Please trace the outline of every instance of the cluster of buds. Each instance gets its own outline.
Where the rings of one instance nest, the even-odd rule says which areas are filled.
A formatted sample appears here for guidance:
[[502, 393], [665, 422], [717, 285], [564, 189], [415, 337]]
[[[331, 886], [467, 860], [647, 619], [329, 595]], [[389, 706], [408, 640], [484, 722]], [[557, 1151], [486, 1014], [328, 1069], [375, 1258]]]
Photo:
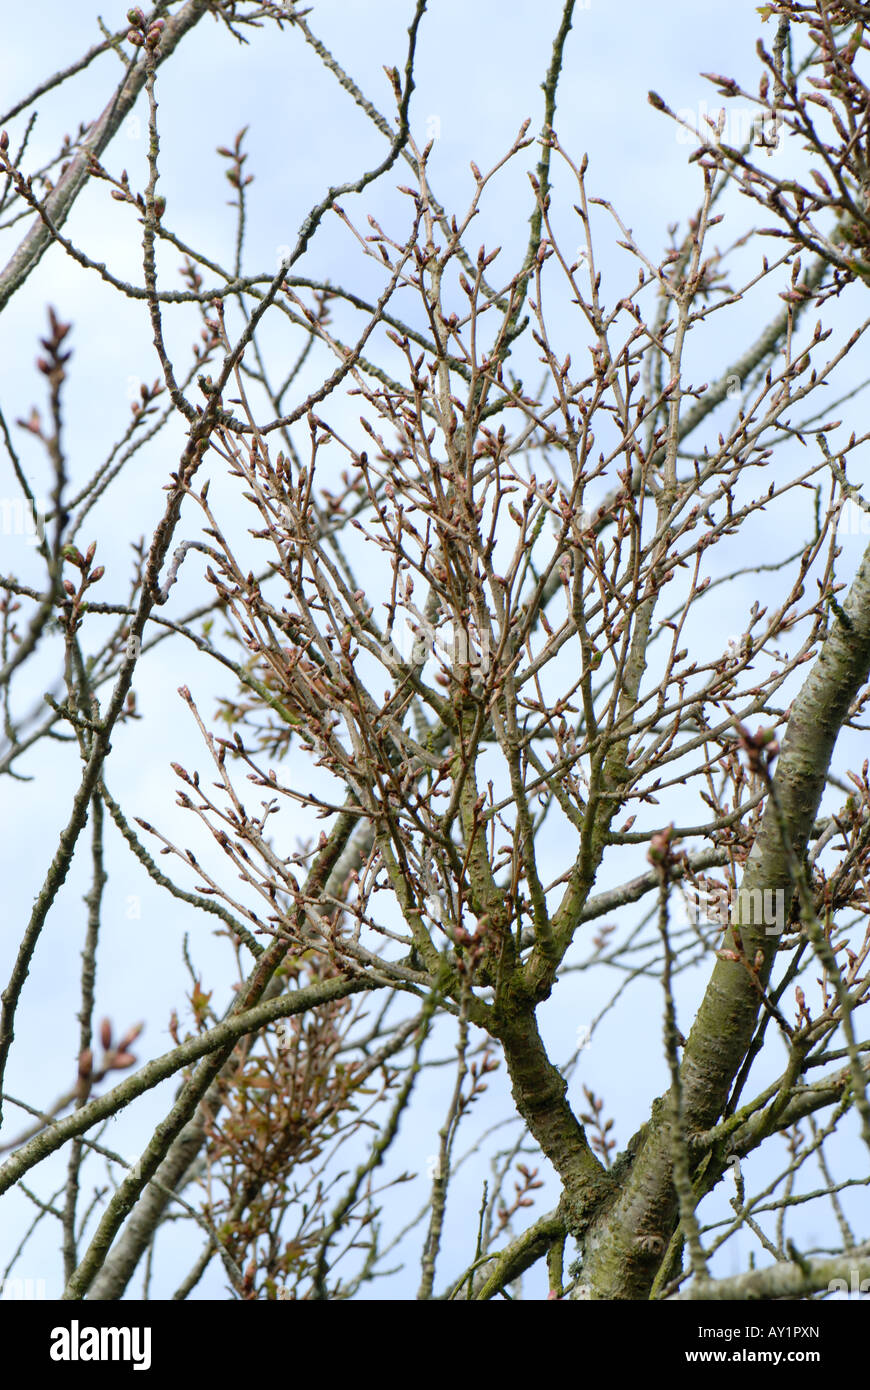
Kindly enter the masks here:
[[80, 625], [86, 591], [92, 585], [98, 583], [105, 573], [104, 565], [92, 567], [96, 549], [96, 542], [92, 542], [83, 555], [74, 544], [65, 545], [61, 554], [63, 561], [74, 566], [79, 572], [80, 576], [78, 586], [69, 578], [63, 579], [63, 588], [71, 603], [71, 609], [68, 614], [69, 630], [74, 633]]
[[145, 47], [153, 52], [159, 44], [161, 33], [165, 26], [165, 20], [159, 19], [148, 25], [144, 13], [141, 8], [135, 7], [128, 10], [126, 16], [131, 28], [127, 35], [127, 41], [135, 47]]
[[164, 386], [156, 379], [151, 386], [144, 383], [140, 384], [139, 393], [140, 399], [132, 402], [131, 411], [135, 416], [152, 414], [155, 408], [153, 404], [156, 397], [163, 392]]
[[217, 146], [217, 153], [222, 157], [232, 162], [226, 173], [226, 177], [233, 187], [239, 190], [253, 182], [254, 175], [250, 174], [245, 175], [243, 171], [243, 165], [248, 156], [242, 150], [242, 143], [248, 127], [246, 127], [237, 133], [233, 147]]
[[780, 750], [775, 730], [759, 728], [753, 736], [744, 725], [737, 723], [737, 730], [741, 748], [746, 753], [748, 765], [751, 772], [762, 777], [766, 780], [769, 776], [772, 765]]
[[50, 334], [45, 338], [39, 340], [46, 355], [38, 358], [36, 364], [39, 371], [47, 377], [53, 389], [58, 390], [66, 375], [65, 368], [72, 354], [70, 350], [62, 351], [62, 345], [73, 325], [61, 321], [53, 308], [49, 307]]
[[680, 871], [686, 857], [684, 852], [675, 850], [676, 840], [680, 837], [674, 836], [674, 826], [671, 824], [651, 836], [649, 849], [647, 853], [648, 861], [656, 868], [669, 875], [675, 870]]
[[472, 934], [461, 925], [455, 927], [452, 934], [456, 952], [456, 964], [458, 973], [462, 976], [473, 977], [479, 963], [486, 952], [488, 944], [488, 929], [490, 924], [488, 914], [484, 913], [479, 919], [475, 930]]
[[118, 1041], [114, 1043], [112, 1025], [109, 1019], [103, 1018], [100, 1027], [100, 1041], [103, 1051], [103, 1055], [100, 1065], [95, 1068], [93, 1051], [90, 1047], [81, 1052], [78, 1059], [78, 1087], [83, 1094], [87, 1094], [93, 1085], [102, 1080], [110, 1071], [127, 1069], [136, 1064], [137, 1058], [129, 1049], [145, 1027], [142, 1022], [128, 1029]]
[[545, 1185], [538, 1177], [538, 1169], [529, 1167], [522, 1163], [517, 1163], [517, 1170], [520, 1176], [519, 1180], [514, 1182], [515, 1196], [513, 1201], [509, 1207], [502, 1203], [498, 1210], [498, 1230], [502, 1231], [512, 1216], [522, 1208], [531, 1208], [534, 1204], [534, 1200], [530, 1193], [536, 1189], [541, 1189]]
[[[63, 559], [78, 568], [83, 576], [83, 587], [98, 582], [103, 576], [105, 567], [99, 566], [92, 570], [91, 566], [96, 552], [96, 542], [92, 542], [84, 555], [72, 544], [65, 546], [63, 552]], [[68, 580], [64, 580], [64, 589], [70, 596], [74, 596], [76, 592], [75, 586]]]

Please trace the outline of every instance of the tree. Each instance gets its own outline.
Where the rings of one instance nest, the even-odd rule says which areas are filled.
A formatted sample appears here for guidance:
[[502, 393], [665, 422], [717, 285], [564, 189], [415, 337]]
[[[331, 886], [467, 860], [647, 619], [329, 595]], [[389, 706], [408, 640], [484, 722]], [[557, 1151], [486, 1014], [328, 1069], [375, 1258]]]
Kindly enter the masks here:
[[[460, 211], [440, 203], [412, 116], [415, 58], [425, 40], [426, 0], [410, 5], [404, 66], [386, 70], [395, 110], [384, 115], [318, 37], [309, 10], [254, 0], [184, 0], [141, 10], [3, 116], [3, 306], [59, 252], [148, 320], [155, 365], [110, 453], [85, 476], [71, 469], [64, 431], [80, 336], [53, 306], [38, 360], [47, 404], [0, 415], [7, 471], [21, 492], [4, 502], [6, 534], [29, 530], [37, 572], [2, 579], [3, 770], [12, 796], [45, 741], [77, 780], [8, 972], [0, 1023], [0, 1072], [12, 1067], [34, 966], [73, 861], [91, 855], [77, 1012], [77, 1071], [56, 1103], [4, 1093], [3, 1193], [46, 1173], [35, 1218], [59, 1217], [65, 1298], [121, 1298], [172, 1222], [201, 1228], [201, 1251], [175, 1289], [185, 1298], [218, 1260], [231, 1298], [352, 1298], [414, 1245], [405, 1296], [493, 1298], [543, 1261], [552, 1298], [810, 1298], [870, 1277], [870, 1248], [849, 1202], [866, 1187], [870, 1120], [861, 1008], [867, 998], [870, 779], [860, 753], [870, 660], [870, 550], [855, 562], [868, 505], [849, 473], [870, 435], [853, 430], [870, 242], [866, 4], [766, 4], [756, 90], [709, 74], [724, 109], [691, 133], [699, 203], [661, 254], [649, 255], [559, 137], [555, 108], [576, 6], [565, 0], [544, 79], [541, 135], [526, 122]], [[220, 149], [238, 221], [227, 261], [189, 244], [160, 182], [165, 152], [186, 139], [157, 103], [165, 75], [199, 40], [206, 15], [243, 43], [305, 41], [383, 140], [372, 166], [321, 195], [275, 269], [248, 268], [252, 202], [244, 130]], [[96, 1020], [107, 852], [121, 853], [113, 825], [150, 880], [183, 906], [189, 1011], [170, 1020], [171, 1048], [140, 1064], [132, 1050], [142, 1028]], [[138, 711], [136, 685], [169, 641], [181, 684], [175, 772], [195, 851], [114, 795], [117, 748], [147, 749], [156, 710]], [[515, 1113], [478, 1137], [493, 1174], [458, 1264], [438, 1259], [473, 1104], [506, 1073]], [[114, 52], [124, 68], [104, 111], [43, 164], [30, 158], [34, 102]], [[614, 1010], [626, 1018], [623, 1062], [644, 1090], [645, 1121], [616, 1153], [625, 1124], [588, 1085], [584, 1110], [567, 1097], [593, 1031]], [[530, 161], [527, 245], [514, 262], [473, 228], [503, 170]], [[130, 524], [113, 495], [147, 458], [155, 519], [142, 539], [135, 513], [133, 579], [97, 559], [102, 527]], [[100, 258], [68, 225], [85, 190], [140, 248], [136, 275]], [[393, 1151], [412, 1123], [432, 1146], [429, 1199], [403, 1231]], [[173, 1089], [133, 1163], [116, 1153], [100, 1127], [167, 1081]], [[565, 1018], [578, 977], [598, 1004], [568, 1059], [541, 1036]], [[148, 160], [141, 184], [121, 167], [112, 141], [143, 97]], [[357, 252], [339, 276], [309, 273], [307, 262], [332, 225]], [[730, 1277], [717, 1253], [749, 1235], [758, 1263]], [[435, 1124], [420, 1098], [446, 1061], [454, 1076]], [[832, 1228], [813, 1247], [791, 1235], [806, 1205]], [[43, 507], [22, 451], [36, 443], [52, 481]], [[229, 957], [205, 970], [194, 962], [215, 925]], [[631, 275], [599, 269], [613, 239], [631, 257]], [[663, 121], [690, 128], [689, 114], [650, 92]], [[555, 1179], [554, 1208], [525, 1215]], [[749, 113], [745, 138], [733, 140], [729, 117]], [[758, 204], [771, 225], [740, 222]], [[54, 691], [31, 703], [48, 669]]]

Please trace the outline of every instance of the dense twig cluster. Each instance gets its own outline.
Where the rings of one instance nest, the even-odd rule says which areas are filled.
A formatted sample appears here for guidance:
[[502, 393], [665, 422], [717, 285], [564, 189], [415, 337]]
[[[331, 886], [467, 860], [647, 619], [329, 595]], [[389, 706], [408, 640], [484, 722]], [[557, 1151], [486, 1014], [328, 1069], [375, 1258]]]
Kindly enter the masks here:
[[[149, 315], [160, 376], [140, 390], [123, 436], [86, 482], [70, 479], [63, 435], [69, 328], [53, 309], [43, 349], [49, 407], [18, 422], [44, 448], [54, 485], [42, 515], [2, 414], [4, 448], [34, 523], [43, 587], [2, 580], [0, 668], [6, 740], [0, 770], [15, 778], [40, 739], [71, 738], [83, 762], [82, 778], [3, 995], [0, 1072], [9, 1055], [30, 961], [87, 824], [94, 858], [81, 990], [78, 1082], [16, 1144], [0, 1175], [2, 1191], [68, 1144], [63, 1244], [66, 1297], [119, 1297], [171, 1212], [200, 1225], [207, 1242], [176, 1294], [188, 1296], [217, 1254], [237, 1298], [347, 1298], [386, 1270], [389, 1253], [423, 1227], [419, 1298], [433, 1298], [460, 1132], [503, 1057], [515, 1107], [513, 1140], [495, 1152], [466, 1271], [452, 1271], [448, 1297], [492, 1298], [545, 1258], [553, 1297], [563, 1296], [566, 1237], [581, 1256], [574, 1292], [617, 1298], [708, 1295], [718, 1248], [744, 1230], [780, 1265], [793, 1257], [785, 1217], [796, 1202], [830, 1200], [846, 1265], [860, 1256], [839, 1195], [823, 1147], [852, 1106], [870, 1144], [866, 1051], [857, 1013], [867, 996], [869, 776], [832, 769], [836, 733], [863, 726], [870, 655], [870, 560], [845, 589], [839, 522], [860, 493], [847, 476], [870, 434], [845, 433], [826, 392], [861, 350], [870, 319], [844, 335], [835, 310], [859, 303], [869, 271], [865, 6], [769, 4], [779, 24], [756, 97], [715, 76], [720, 94], [755, 102], [763, 127], [810, 150], [809, 178], [722, 142], [721, 124], [698, 144], [699, 206], [661, 256], [649, 256], [555, 133], [555, 100], [574, 3], [567, 1], [554, 45], [523, 254], [470, 244], [473, 222], [501, 177], [533, 148], [528, 122], [454, 216], [432, 191], [432, 150], [415, 142], [408, 118], [423, 0], [414, 6], [404, 70], [387, 69], [396, 115], [389, 121], [371, 104], [293, 5], [188, 2], [141, 11], [57, 82], [113, 47], [126, 65], [113, 104], [42, 169], [28, 169], [29, 102], [10, 112], [24, 134], [0, 138], [3, 232], [34, 218], [0, 281], [2, 307], [51, 243]], [[265, 22], [302, 36], [389, 143], [386, 157], [361, 177], [323, 194], [275, 272], [246, 274], [250, 184], [244, 131], [217, 150], [233, 192], [237, 234], [226, 266], [186, 243], [161, 192], [160, 68], [207, 10], [239, 38]], [[191, 961], [190, 1032], [172, 1018], [172, 1050], [97, 1096], [110, 1070], [133, 1066], [131, 1029], [94, 1071], [92, 1033], [106, 810], [144, 870], [204, 927], [217, 916], [237, 973], [230, 1002], [220, 1005]], [[119, 804], [106, 784], [113, 731], [138, 717], [133, 679], [157, 644], [169, 640], [212, 661], [226, 679], [214, 718], [185, 674], [178, 802], [201, 832], [196, 852]], [[587, 1112], [574, 1114], [566, 1088], [598, 1023], [652, 978], [662, 986], [668, 1094], [618, 1155], [603, 1097], [584, 1084]], [[127, 590], [78, 537], [142, 449], [178, 422], [187, 433], [151, 540], [138, 542]], [[114, 1191], [83, 1217], [78, 1192], [95, 1125], [171, 1074], [180, 1083], [169, 1113]], [[403, 1117], [437, 1076], [446, 1040], [455, 1038], [455, 1078], [441, 1126], [432, 1126], [431, 1194], [414, 1221], [396, 1231], [381, 1194], [405, 1176], [389, 1166]], [[86, 179], [122, 211], [142, 245], [142, 284], [127, 282], [62, 230]], [[580, 972], [601, 1002], [572, 1059], [554, 1062], [539, 1033], [538, 1011]], [[380, 279], [369, 295], [299, 274], [299, 262], [330, 217]], [[746, 303], [770, 314], [764, 330], [709, 383], [693, 377], [723, 318]], [[774, 214], [775, 259], [719, 244], [732, 190]], [[108, 140], [140, 91], [148, 102], [148, 180], [142, 188], [111, 163]], [[50, 708], [22, 713], [14, 695], [23, 665], [39, 647], [61, 653]], [[791, 1144], [785, 1170], [750, 1198], [739, 1164], [778, 1134]], [[358, 197], [404, 160], [400, 209], [362, 223]], [[540, 1186], [540, 1153], [559, 1177], [559, 1205], [523, 1232], [514, 1228]], [[597, 264], [610, 234], [631, 258], [630, 278], [606, 285]], [[811, 1295], [834, 1276], [808, 1252], [792, 1285]], [[692, 980], [694, 1023], [678, 1025], [677, 976]], [[821, 1164], [823, 1188], [806, 1196], [795, 1184], [811, 1156]], [[170, 347], [179, 321], [197, 324], [186, 359]], [[733, 1217], [703, 1203], [734, 1180]], [[185, 289], [164, 287], [167, 256], [179, 259]], [[158, 867], [148, 845], [182, 866], [177, 879]], [[720, 611], [740, 618], [730, 640], [714, 626]], [[762, 526], [771, 538], [759, 559], [747, 551]], [[290, 371], [275, 365], [274, 341], [289, 345]], [[179, 608], [201, 577], [195, 607]]]

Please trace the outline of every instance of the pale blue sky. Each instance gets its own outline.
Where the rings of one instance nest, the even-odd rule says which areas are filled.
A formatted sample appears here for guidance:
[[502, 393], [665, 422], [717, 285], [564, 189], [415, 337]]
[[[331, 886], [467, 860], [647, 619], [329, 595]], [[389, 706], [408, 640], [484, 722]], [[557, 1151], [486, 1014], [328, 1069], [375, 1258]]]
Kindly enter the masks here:
[[[230, 263], [233, 233], [228, 184], [214, 149], [247, 125], [250, 214], [247, 269], [269, 270], [327, 186], [353, 177], [383, 156], [384, 143], [295, 32], [266, 28], [245, 49], [207, 18], [161, 75], [162, 181], [169, 223], [183, 239]], [[674, 109], [716, 111], [715, 90], [697, 74], [709, 69], [749, 81], [758, 70], [753, 47], [762, 27], [754, 3], [676, 1], [663, 6], [595, 1], [578, 6], [559, 93], [556, 128], [574, 159], [589, 153], [588, 190], [609, 199], [653, 257], [658, 257], [670, 223], [684, 223], [694, 209], [701, 182], [676, 127], [648, 106], [647, 90], [655, 87]], [[485, 168], [502, 155], [525, 117], [540, 126], [542, 81], [562, 6], [557, 0], [463, 3], [435, 0], [422, 24], [411, 126], [420, 144], [437, 135], [430, 170], [435, 191], [447, 208], [461, 210], [472, 189], [469, 160]], [[27, 414], [42, 388], [32, 366], [49, 302], [75, 324], [67, 435], [74, 486], [88, 477], [127, 419], [129, 382], [157, 376], [146, 318], [54, 248], [4, 313], [0, 333], [0, 404], [9, 418]], [[195, 923], [146, 881], [111, 829], [105, 943], [98, 979], [98, 1016], [109, 1012], [118, 1027], [148, 1019], [137, 1049], [143, 1059], [168, 1047], [165, 1022], [172, 1007], [182, 1007], [187, 981], [177, 968], [181, 933]], [[87, 889], [87, 853], [79, 855], [51, 917], [22, 1001], [10, 1091], [47, 1104], [66, 1085], [75, 1048], [75, 984], [84, 919], [81, 896]], [[170, 760], [179, 756], [178, 684], [189, 683], [206, 709], [216, 688], [212, 673], [182, 648], [165, 646], [144, 666], [135, 685], [147, 719], [118, 733], [108, 771], [109, 786], [133, 812], [182, 835], [190, 829], [175, 808]], [[4, 825], [1, 973], [5, 980], [17, 930], [37, 892], [79, 772], [69, 751], [46, 745], [21, 765], [34, 781], [0, 785]], [[119, 25], [125, 4], [37, 2], [4, 15], [0, 71], [0, 108], [4, 108], [98, 39], [97, 16]], [[393, 110], [382, 64], [403, 64], [409, 0], [316, 0], [309, 23], [386, 115]], [[160, 487], [173, 462], [169, 436], [123, 482], [114, 501], [96, 511], [83, 539], [98, 538], [100, 560], [116, 568], [115, 594], [129, 570], [129, 540], [150, 527], [163, 505]], [[605, 1095], [622, 1145], [665, 1080], [661, 1057], [641, 1080], [626, 1073], [621, 1060], [634, 1046], [613, 1014], [588, 1053], [581, 1077]], [[82, 197], [66, 229], [93, 254], [133, 278], [142, 276], [135, 220], [94, 183]], [[65, 131], [100, 114], [120, 70], [110, 54], [66, 87], [43, 98], [31, 148], [35, 164], [50, 154]], [[526, 236], [530, 204], [525, 170], [537, 159], [533, 149], [494, 185], [472, 239], [515, 255]], [[299, 270], [369, 286], [343, 230], [331, 222]], [[571, 1053], [578, 1023], [595, 1015], [598, 1001], [584, 996], [584, 977], [574, 977], [561, 1010], [543, 1011], [547, 1039], [560, 1057]], [[451, 1206], [443, 1263], [444, 1277], [463, 1259], [484, 1170], [476, 1169]], [[105, 1142], [134, 1156], [146, 1122], [161, 1115], [172, 1091], [167, 1086], [112, 1123]], [[144, 109], [141, 105], [104, 156], [109, 167], [144, 181]], [[403, 206], [392, 188], [408, 176], [401, 171], [347, 206], [360, 223], [369, 208], [390, 217]], [[614, 299], [633, 283], [637, 269], [602, 233], [600, 259]], [[57, 1283], [56, 1232], [47, 1230], [17, 1272]], [[35, 574], [21, 538], [0, 536], [0, 570]], [[192, 944], [198, 966], [224, 970], [224, 949], [203, 932]], [[165, 1295], [188, 1266], [196, 1241], [159, 1273], [155, 1293]], [[697, 381], [723, 361], [727, 346], [713, 335], [693, 373]], [[39, 494], [45, 465], [34, 441], [20, 444]], [[441, 1095], [452, 1081], [445, 1072], [432, 1083], [432, 1132], [440, 1121]], [[403, 1136], [396, 1165], [422, 1166], [413, 1137]], [[425, 1176], [394, 1199], [410, 1211], [424, 1198]], [[27, 676], [34, 701], [52, 678], [50, 662]], [[504, 1079], [492, 1088], [487, 1114], [494, 1119], [505, 1099]], [[220, 1296], [222, 1276], [215, 1268], [197, 1296]], [[736, 612], [720, 612], [722, 645], [735, 630]], [[19, 228], [0, 235], [0, 260], [9, 255]], [[396, 1282], [371, 1294], [408, 1296]], [[32, 1210], [22, 1200], [17, 1215], [26, 1223]], [[658, 994], [650, 990], [646, 1007], [659, 1010]], [[167, 260], [166, 283], [181, 285]], [[0, 1267], [14, 1232], [0, 1244]], [[9, 1133], [22, 1126], [10, 1110]]]

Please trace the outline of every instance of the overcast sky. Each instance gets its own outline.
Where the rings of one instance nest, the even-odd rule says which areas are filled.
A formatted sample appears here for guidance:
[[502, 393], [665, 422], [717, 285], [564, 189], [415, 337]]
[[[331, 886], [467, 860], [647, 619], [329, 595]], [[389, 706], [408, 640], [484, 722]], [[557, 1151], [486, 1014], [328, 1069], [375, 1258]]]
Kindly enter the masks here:
[[[252, 175], [246, 269], [273, 271], [311, 206], [334, 184], [352, 178], [384, 156], [384, 142], [293, 29], [264, 28], [245, 48], [209, 17], [161, 73], [159, 95], [162, 129], [161, 185], [171, 226], [183, 240], [230, 264], [234, 226], [223, 162], [213, 151], [245, 126]], [[757, 81], [756, 39], [764, 32], [752, 0], [671, 0], [664, 5], [595, 0], [579, 6], [568, 42], [555, 124], [562, 143], [576, 161], [589, 154], [589, 192], [608, 199], [654, 259], [659, 257], [671, 223], [685, 224], [699, 197], [700, 179], [679, 129], [647, 104], [649, 88], [697, 119], [719, 107], [704, 70]], [[559, 0], [434, 0], [421, 26], [411, 127], [419, 144], [436, 139], [430, 169], [433, 186], [447, 209], [461, 211], [473, 189], [469, 160], [485, 169], [501, 157], [527, 117], [536, 132], [542, 119], [541, 85], [561, 11]], [[67, 436], [73, 487], [83, 484], [124, 426], [132, 387], [157, 376], [146, 315], [121, 304], [101, 282], [54, 249], [4, 312], [0, 326], [0, 407], [11, 420], [41, 401], [41, 380], [32, 368], [49, 303], [74, 324]], [[142, 1059], [166, 1050], [169, 1011], [182, 1006], [186, 982], [176, 969], [182, 931], [193, 925], [144, 878], [112, 833], [105, 952], [100, 961], [98, 1016], [108, 1012], [118, 1027], [148, 1019], [138, 1050]], [[88, 883], [87, 855], [80, 855], [53, 911], [22, 1002], [9, 1090], [48, 1105], [68, 1082], [56, 1059], [75, 1054], [74, 995]], [[3, 882], [1, 972], [5, 981], [20, 927], [39, 888], [78, 776], [74, 759], [46, 745], [18, 768], [34, 781], [0, 783]], [[109, 785], [135, 812], [170, 829], [180, 827], [168, 763], [177, 756], [177, 685], [199, 679], [205, 709], [216, 686], [207, 668], [180, 666], [181, 649], [165, 649], [144, 667], [136, 682], [144, 723], [119, 732], [108, 768]], [[121, 25], [125, 4], [34, 2], [5, 8], [0, 56], [0, 108], [7, 110], [30, 89], [100, 40], [98, 15], [111, 27]], [[314, 0], [308, 22], [377, 106], [391, 117], [394, 109], [382, 65], [404, 63], [410, 0]], [[147, 532], [162, 507], [161, 484], [174, 463], [168, 439], [93, 518], [101, 561], [129, 573], [131, 536]], [[118, 59], [109, 53], [71, 83], [41, 99], [29, 149], [33, 168], [54, 154], [60, 137], [100, 114], [119, 75]], [[93, 183], [81, 198], [66, 230], [131, 280], [142, 278], [135, 220]], [[624, 1074], [618, 1033], [602, 1028], [583, 1073], [619, 1118], [621, 1144], [645, 1114], [657, 1081]], [[473, 239], [516, 253], [524, 243], [530, 208], [526, 173], [538, 156], [534, 148], [494, 184]], [[144, 184], [145, 114], [142, 102], [104, 156], [115, 173], [126, 166], [136, 187]], [[353, 250], [341, 226], [329, 224], [300, 270], [342, 280]], [[571, 1052], [578, 1022], [595, 1015], [579, 981], [560, 1016], [546, 1018], [547, 1040], [562, 1057]], [[143, 1116], [159, 1117], [172, 1091], [165, 1087], [143, 1099], [135, 1121], [121, 1115], [110, 1127], [106, 1142], [135, 1157]], [[478, 1171], [452, 1207], [443, 1269], [466, 1252], [468, 1215], [480, 1200]], [[58, 1292], [56, 1231], [48, 1229], [18, 1272], [48, 1279], [48, 1294]], [[369, 209], [398, 216], [402, 170], [347, 208], [360, 223]], [[630, 288], [637, 271], [610, 238], [601, 251], [602, 265], [616, 279], [609, 298]], [[21, 537], [0, 535], [0, 570], [36, 574]], [[19, 441], [38, 496], [47, 484], [44, 460], [34, 440]], [[199, 967], [224, 970], [224, 949], [203, 936], [193, 944]], [[159, 1277], [156, 1294], [167, 1294], [187, 1267], [188, 1253]], [[53, 676], [48, 662], [28, 675], [36, 701]], [[5, 264], [23, 228], [0, 232], [0, 259]], [[220, 1296], [224, 1280], [216, 1267], [196, 1296]], [[425, 1196], [425, 1176], [402, 1201], [410, 1212]], [[420, 1168], [420, 1154], [405, 1140], [402, 1162]], [[181, 285], [170, 260], [164, 261], [165, 284]], [[0, 1268], [15, 1241], [6, 1235], [0, 1241]], [[33, 1211], [22, 1199], [18, 1211], [23, 1230]], [[14, 146], [23, 129], [20, 117], [9, 124]], [[370, 1295], [401, 1294], [403, 1285], [392, 1284]], [[3, 1135], [22, 1124], [12, 1110]], [[724, 349], [720, 340], [707, 346], [711, 360]], [[704, 361], [693, 365], [698, 381], [709, 368]], [[723, 614], [722, 643], [734, 628]]]

